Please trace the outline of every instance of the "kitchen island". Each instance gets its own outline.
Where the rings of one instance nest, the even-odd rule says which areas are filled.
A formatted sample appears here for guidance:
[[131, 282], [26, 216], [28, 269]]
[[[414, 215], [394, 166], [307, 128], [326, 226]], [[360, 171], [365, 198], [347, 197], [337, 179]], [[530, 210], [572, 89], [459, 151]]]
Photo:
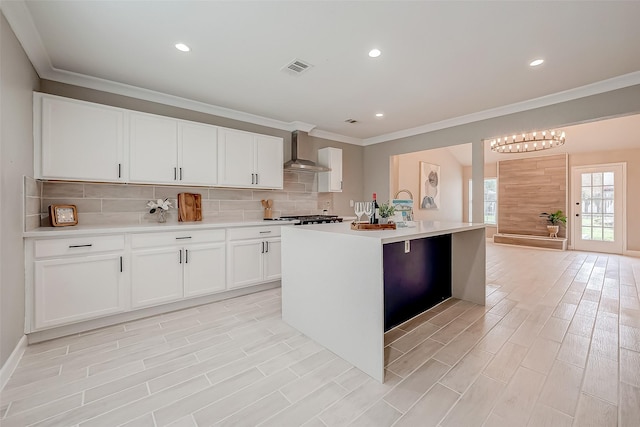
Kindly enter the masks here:
[[421, 221], [414, 227], [375, 231], [353, 231], [348, 223], [287, 227], [282, 229], [282, 318], [289, 324], [380, 382], [384, 381], [384, 332], [452, 296], [478, 304], [485, 305], [485, 232], [483, 224]]

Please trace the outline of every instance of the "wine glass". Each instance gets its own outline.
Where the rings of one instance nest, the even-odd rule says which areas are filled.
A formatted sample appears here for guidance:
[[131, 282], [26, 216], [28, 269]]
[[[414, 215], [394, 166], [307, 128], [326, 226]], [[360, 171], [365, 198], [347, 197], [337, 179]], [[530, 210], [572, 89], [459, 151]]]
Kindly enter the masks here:
[[364, 206], [363, 202], [355, 202], [354, 205], [354, 210], [357, 217], [358, 218], [357, 221], [359, 224], [361, 216], [364, 214]]
[[373, 216], [373, 203], [371, 202], [363, 202], [365, 206], [364, 213], [369, 219], [370, 221], [372, 214]]

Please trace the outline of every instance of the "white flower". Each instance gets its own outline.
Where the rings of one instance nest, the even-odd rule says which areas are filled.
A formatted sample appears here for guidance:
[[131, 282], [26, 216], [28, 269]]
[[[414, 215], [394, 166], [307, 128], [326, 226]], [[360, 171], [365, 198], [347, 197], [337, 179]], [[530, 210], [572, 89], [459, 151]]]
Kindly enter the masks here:
[[163, 200], [161, 199], [157, 199], [157, 201], [149, 201], [146, 206], [150, 208], [150, 213], [154, 213], [159, 209], [166, 211], [173, 207], [172, 206], [172, 205], [168, 198], [167, 198]]

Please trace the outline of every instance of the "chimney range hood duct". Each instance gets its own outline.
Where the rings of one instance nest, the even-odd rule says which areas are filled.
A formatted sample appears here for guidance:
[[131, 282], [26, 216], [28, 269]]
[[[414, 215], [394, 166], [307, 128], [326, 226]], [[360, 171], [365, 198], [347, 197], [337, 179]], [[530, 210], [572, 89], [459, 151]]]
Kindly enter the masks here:
[[291, 160], [287, 161], [284, 165], [284, 170], [307, 172], [324, 172], [331, 171], [331, 169], [327, 167], [317, 165], [313, 161], [298, 158], [298, 131], [293, 131], [291, 139]]

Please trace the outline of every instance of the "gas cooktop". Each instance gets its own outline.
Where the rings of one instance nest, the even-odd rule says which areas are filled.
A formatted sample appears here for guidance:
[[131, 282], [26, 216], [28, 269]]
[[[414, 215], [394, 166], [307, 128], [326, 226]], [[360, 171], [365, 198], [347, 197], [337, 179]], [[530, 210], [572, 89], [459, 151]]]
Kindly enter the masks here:
[[273, 220], [296, 220], [300, 222], [300, 224], [310, 224], [333, 223], [342, 222], [344, 218], [341, 218], [336, 215], [287, 215]]

